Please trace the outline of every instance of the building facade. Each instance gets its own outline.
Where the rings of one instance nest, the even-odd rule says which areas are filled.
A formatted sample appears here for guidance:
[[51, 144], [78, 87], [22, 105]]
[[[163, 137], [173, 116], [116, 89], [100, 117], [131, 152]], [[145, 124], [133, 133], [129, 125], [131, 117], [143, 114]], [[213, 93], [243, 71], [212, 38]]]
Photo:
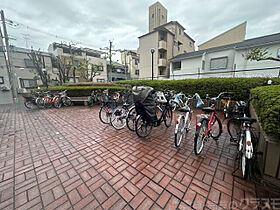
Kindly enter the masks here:
[[169, 61], [171, 61], [170, 68], [172, 69], [173, 75], [169, 78], [174, 79], [198, 78], [219, 77], [278, 77], [280, 72], [280, 62], [271, 60], [253, 61], [246, 60], [244, 56], [247, 53], [256, 48], [266, 49], [269, 55], [276, 58], [280, 58], [280, 33], [270, 35], [246, 40], [242, 42], [197, 51], [188, 53], [184, 53], [176, 56]]
[[[139, 79], [152, 79], [152, 60], [151, 49], [154, 49], [153, 58], [153, 63], [154, 75], [153, 75], [155, 79], [168, 79], [170, 76], [169, 60], [175, 56], [184, 52], [194, 52], [194, 45], [195, 41], [188, 35], [184, 32], [185, 28], [180, 24], [176, 21], [165, 22], [155, 21], [154, 19], [158, 16], [155, 12], [161, 10], [161, 18], [167, 20], [167, 10], [158, 2], [149, 8], [149, 33], [143, 35], [139, 37], [139, 47], [137, 51], [140, 57], [139, 68]], [[158, 7], [158, 10], [154, 9]]]
[[127, 70], [127, 72], [130, 76], [131, 79], [138, 79], [139, 77], [139, 56], [136, 51], [132, 50], [123, 50], [121, 54], [121, 61], [122, 65], [124, 65]]
[[[106, 59], [105, 59], [101, 57], [102, 53], [101, 51], [96, 50], [88, 48], [75, 47], [64, 44], [55, 43], [51, 43], [53, 44], [50, 44], [48, 49], [49, 53], [50, 53], [56, 56], [61, 56], [70, 59], [70, 56], [74, 56], [74, 62], [78, 63], [80, 59], [81, 60], [87, 60], [89, 65], [88, 68], [90, 69], [94, 68], [98, 68], [100, 74], [99, 74], [93, 78], [93, 82], [107, 82], [107, 70]], [[76, 82], [81, 82], [86, 80], [87, 79], [81, 77], [77, 74], [76, 76], [75, 74]], [[70, 81], [73, 81], [73, 75], [71, 71], [70, 74]], [[90, 76], [91, 72], [89, 72]]]
[[[108, 81], [113, 81], [126, 80], [130, 80], [130, 74], [128, 72], [127, 67], [117, 62], [112, 61], [112, 65], [111, 66], [109, 61], [107, 61], [107, 69], [108, 69], [110, 73], [108, 75]], [[111, 70], [112, 68], [112, 72]]]
[[156, 28], [159, 26], [167, 23], [167, 9], [162, 5], [158, 2], [155, 3], [149, 7], [149, 32], [151, 32]]
[[245, 22], [232, 28], [217, 36], [203, 43], [198, 46], [198, 50], [202, 50], [215, 47], [222, 46], [235, 43], [241, 42], [245, 40], [246, 30], [247, 23], [245, 20]]

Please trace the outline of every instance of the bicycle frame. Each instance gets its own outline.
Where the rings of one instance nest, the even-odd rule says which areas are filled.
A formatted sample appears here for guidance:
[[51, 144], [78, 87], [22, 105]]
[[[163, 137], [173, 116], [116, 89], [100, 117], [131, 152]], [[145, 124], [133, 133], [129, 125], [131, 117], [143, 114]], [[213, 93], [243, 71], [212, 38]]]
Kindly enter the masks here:
[[211, 124], [213, 120], [215, 113], [215, 105], [213, 108], [214, 112], [211, 113], [211, 115], [210, 119], [208, 123], [208, 127], [206, 133], [207, 137], [210, 133], [211, 128]]

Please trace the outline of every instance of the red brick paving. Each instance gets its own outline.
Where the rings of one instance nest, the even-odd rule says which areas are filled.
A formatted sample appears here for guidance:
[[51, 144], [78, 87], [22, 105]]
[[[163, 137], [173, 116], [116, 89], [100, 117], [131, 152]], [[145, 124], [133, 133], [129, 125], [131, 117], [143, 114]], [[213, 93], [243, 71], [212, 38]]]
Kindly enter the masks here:
[[232, 201], [237, 209], [254, 207], [243, 202], [245, 198], [256, 198], [255, 184], [232, 176], [235, 156], [235, 146], [230, 144], [226, 129], [217, 143], [213, 141], [209, 141], [201, 156], [197, 157], [193, 152], [193, 128], [188, 134], [180, 148], [174, 147], [174, 126], [166, 129], [164, 125], [154, 129], [150, 136], [145, 139], [139, 139], [136, 134], [126, 129], [118, 131], [100, 122], [98, 116], [99, 107], [70, 107], [66, 108], [30, 111], [19, 105], [17, 106], [0, 106], [0, 209], [52, 209], [56, 208], [61, 209], [150, 209], [203, 209], [228, 209]]

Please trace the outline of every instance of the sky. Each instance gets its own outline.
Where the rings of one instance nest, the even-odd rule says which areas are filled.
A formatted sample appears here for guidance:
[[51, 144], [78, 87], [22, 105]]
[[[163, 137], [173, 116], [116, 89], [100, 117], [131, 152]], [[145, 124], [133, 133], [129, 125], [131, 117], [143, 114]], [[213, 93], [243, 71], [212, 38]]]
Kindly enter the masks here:
[[[12, 44], [18, 46], [39, 49], [46, 51], [50, 43], [57, 42], [71, 43], [96, 49], [104, 48], [109, 45], [109, 40], [113, 40], [113, 45], [115, 49], [138, 49], [138, 37], [148, 32], [148, 7], [157, 1], [147, 0], [53, 0], [1, 0], [0, 7], [4, 12], [7, 19], [14, 21], [14, 24], [8, 24], [8, 31]], [[175, 20], [187, 29], [184, 31], [195, 40], [196, 47], [200, 44], [237, 25], [247, 21], [247, 28], [246, 39], [280, 32], [280, 7], [279, 0], [175, 0], [161, 0], [160, 2], [168, 11], [168, 21]], [[118, 54], [113, 59], [119, 59]]]

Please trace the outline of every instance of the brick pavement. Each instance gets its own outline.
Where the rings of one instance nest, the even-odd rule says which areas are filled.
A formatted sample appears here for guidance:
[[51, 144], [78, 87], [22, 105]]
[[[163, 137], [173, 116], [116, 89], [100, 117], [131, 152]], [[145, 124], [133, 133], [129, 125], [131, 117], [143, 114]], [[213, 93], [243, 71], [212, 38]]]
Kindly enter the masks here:
[[55, 109], [28, 111], [22, 105], [12, 106], [0, 106], [0, 209], [106, 209], [163, 209], [202, 209], [205, 205], [205, 209], [228, 209], [231, 202], [235, 203], [233, 208], [252, 208], [243, 199], [256, 197], [255, 187], [253, 183], [232, 176], [236, 150], [234, 145], [230, 145], [225, 127], [219, 142], [209, 141], [201, 155], [197, 158], [193, 152], [193, 140], [194, 130], [190, 131], [180, 148], [174, 148], [174, 126], [167, 129], [163, 125], [155, 129], [147, 139], [139, 139], [136, 134], [126, 129], [117, 131], [110, 126], [102, 124], [99, 120], [98, 115], [99, 107], [71, 107]]

